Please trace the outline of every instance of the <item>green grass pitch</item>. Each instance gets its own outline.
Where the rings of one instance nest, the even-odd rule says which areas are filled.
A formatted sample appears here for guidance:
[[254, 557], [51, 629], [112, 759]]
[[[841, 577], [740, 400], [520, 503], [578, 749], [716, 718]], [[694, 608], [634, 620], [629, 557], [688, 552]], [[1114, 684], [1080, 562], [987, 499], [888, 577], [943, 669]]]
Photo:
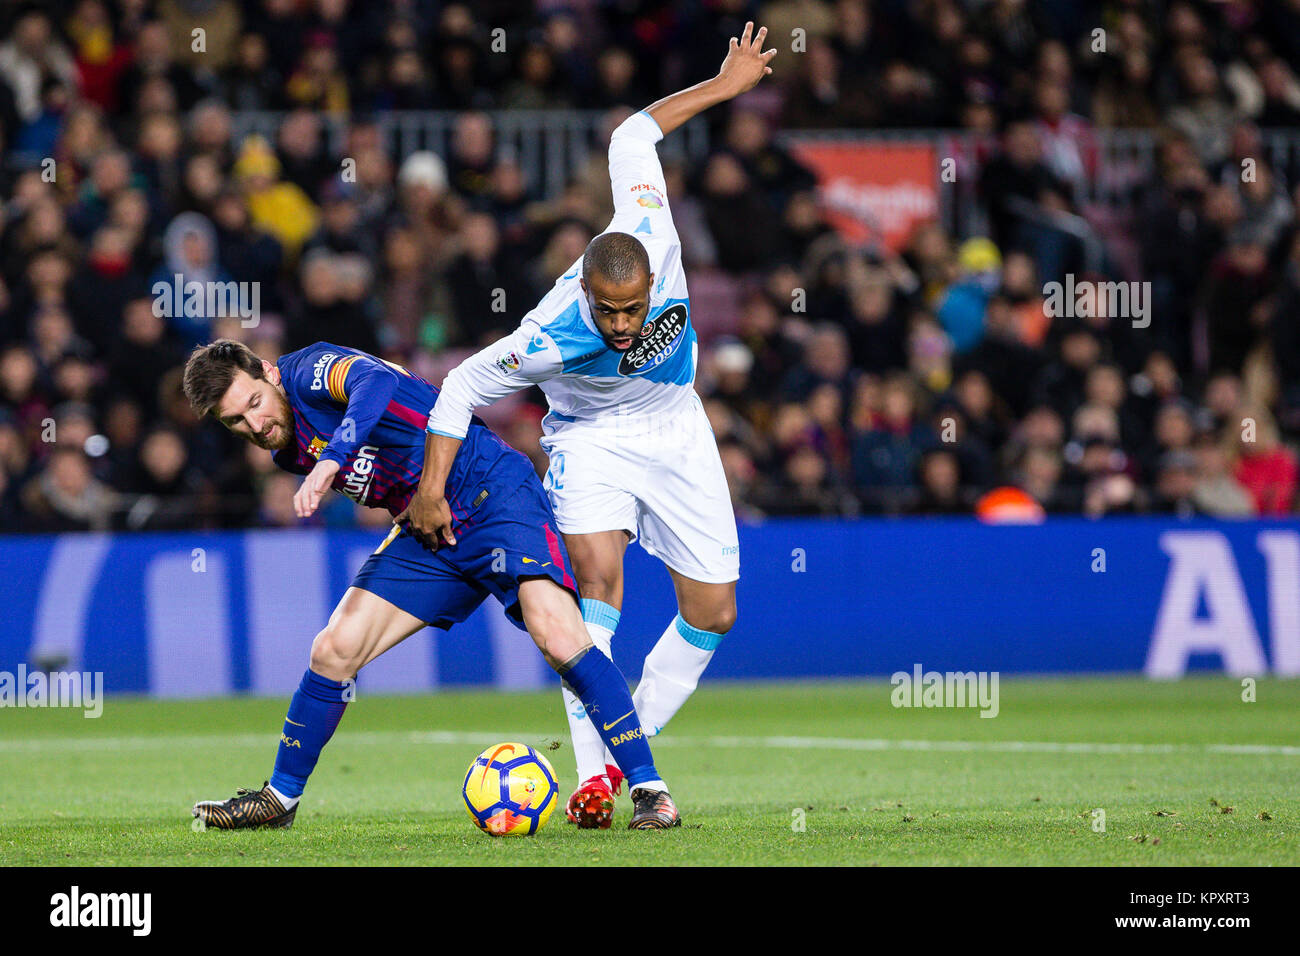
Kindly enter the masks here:
[[[1000, 716], [980, 719], [976, 710], [894, 709], [886, 682], [705, 684], [655, 744], [657, 761], [682, 810], [685, 826], [672, 832], [628, 832], [626, 793], [611, 831], [579, 831], [563, 821], [562, 804], [539, 835], [495, 840], [475, 830], [460, 801], [459, 785], [472, 757], [494, 742], [516, 739], [544, 748], [561, 777], [561, 802], [576, 782], [559, 693], [448, 692], [412, 697], [366, 697], [363, 686], [319, 764], [291, 831], [194, 832], [188, 807], [197, 798], [222, 798], [268, 777], [286, 701], [254, 698], [175, 703], [110, 697], [99, 720], [60, 710], [0, 710], [0, 865], [436, 865], [440, 864], [791, 865], [1027, 864], [1032, 865], [1300, 865], [1300, 681], [1260, 680], [1255, 703], [1243, 702], [1240, 682], [1217, 676], [1163, 684], [1134, 679], [1002, 680]], [[1104, 833], [1094, 830], [1097, 809], [1105, 811]]]

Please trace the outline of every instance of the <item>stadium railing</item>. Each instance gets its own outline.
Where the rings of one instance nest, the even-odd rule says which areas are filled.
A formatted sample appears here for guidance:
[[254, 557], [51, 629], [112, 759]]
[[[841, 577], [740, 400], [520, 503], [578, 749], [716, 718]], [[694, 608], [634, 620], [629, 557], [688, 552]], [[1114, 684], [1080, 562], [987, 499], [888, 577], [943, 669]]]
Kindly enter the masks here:
[[[531, 190], [541, 198], [553, 198], [561, 193], [571, 177], [580, 170], [593, 150], [603, 149], [600, 139], [610, 112], [604, 110], [483, 111], [492, 120], [498, 154], [512, 157], [520, 164]], [[415, 151], [429, 150], [446, 159], [449, 155], [455, 124], [465, 113], [457, 111], [395, 111], [375, 114], [367, 119], [377, 127], [390, 157], [397, 163]], [[698, 159], [709, 153], [708, 125], [697, 118], [666, 140], [661, 148], [664, 157]], [[236, 144], [248, 134], [258, 133], [274, 143], [276, 132], [288, 113], [267, 111], [243, 111], [232, 114], [232, 130]], [[329, 152], [340, 156], [345, 146], [346, 132], [357, 120], [341, 115], [319, 116]]]

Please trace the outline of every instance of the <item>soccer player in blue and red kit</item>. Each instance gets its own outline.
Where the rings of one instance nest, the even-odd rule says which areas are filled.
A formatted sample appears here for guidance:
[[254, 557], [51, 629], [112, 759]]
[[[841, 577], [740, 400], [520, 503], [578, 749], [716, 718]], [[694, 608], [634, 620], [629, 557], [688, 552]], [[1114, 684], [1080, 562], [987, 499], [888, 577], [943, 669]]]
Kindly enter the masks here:
[[[309, 665], [288, 707], [272, 776], [259, 790], [240, 789], [231, 800], [196, 802], [192, 813], [211, 828], [290, 827], [308, 778], [351, 698], [351, 683], [362, 667], [428, 624], [445, 629], [467, 618], [490, 593], [499, 598], [512, 622], [527, 630], [548, 662], [586, 706], [631, 784], [634, 809], [630, 829], [663, 829], [680, 824], [680, 815], [656, 769], [623, 675], [606, 655], [596, 651], [583, 623], [575, 583], [548, 499], [528, 459], [502, 442], [477, 417], [459, 444], [437, 443], [434, 459], [425, 461], [426, 422], [440, 390], [407, 370], [353, 349], [322, 342], [267, 363], [240, 342], [220, 340], [194, 350], [184, 370], [184, 391], [199, 417], [212, 416], [236, 435], [270, 451], [279, 468], [306, 476], [293, 501], [299, 517], [312, 516], [330, 487], [367, 506], [385, 508], [395, 517], [394, 529], [367, 560], [312, 645]], [[410, 528], [404, 512], [420, 484], [440, 490], [453, 517], [438, 541]]]

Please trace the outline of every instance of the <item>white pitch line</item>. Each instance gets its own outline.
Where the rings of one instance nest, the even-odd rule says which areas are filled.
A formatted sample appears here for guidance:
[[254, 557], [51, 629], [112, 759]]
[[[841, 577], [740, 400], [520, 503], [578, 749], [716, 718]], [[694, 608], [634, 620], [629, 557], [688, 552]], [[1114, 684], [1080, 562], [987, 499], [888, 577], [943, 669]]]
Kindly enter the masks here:
[[[1300, 756], [1300, 746], [1259, 744], [1170, 744], [1039, 741], [970, 741], [798, 736], [677, 736], [672, 734], [654, 739], [653, 747], [710, 747], [734, 749], [802, 750], [953, 752], [1044, 753], [1097, 755], [1114, 754], [1206, 754], [1248, 756]], [[143, 751], [174, 748], [181, 745], [214, 748], [229, 747], [274, 747], [276, 740], [275, 734], [241, 734], [142, 735], [33, 738], [0, 740], [0, 753]], [[331, 742], [336, 747], [390, 743], [425, 745], [483, 746], [484, 741], [508, 740], [539, 741], [562, 739], [554, 734], [514, 731], [343, 731]]]

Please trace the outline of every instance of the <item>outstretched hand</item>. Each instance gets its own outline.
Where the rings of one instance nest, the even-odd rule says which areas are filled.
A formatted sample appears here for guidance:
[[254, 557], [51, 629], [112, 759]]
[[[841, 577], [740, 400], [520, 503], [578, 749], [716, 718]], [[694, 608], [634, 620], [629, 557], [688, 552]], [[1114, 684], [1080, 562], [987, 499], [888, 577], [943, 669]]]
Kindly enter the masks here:
[[331, 458], [318, 461], [295, 494], [293, 501], [296, 515], [301, 518], [311, 517], [317, 510], [323, 497], [331, 487], [333, 479], [340, 469], [339, 463]]
[[728, 53], [717, 75], [731, 87], [733, 96], [739, 95], [753, 88], [766, 75], [771, 74], [772, 70], [769, 64], [778, 51], [774, 48], [763, 52], [762, 45], [767, 33], [767, 27], [762, 27], [753, 35], [753, 21], [747, 21], [742, 35], [739, 40], [731, 37]]

